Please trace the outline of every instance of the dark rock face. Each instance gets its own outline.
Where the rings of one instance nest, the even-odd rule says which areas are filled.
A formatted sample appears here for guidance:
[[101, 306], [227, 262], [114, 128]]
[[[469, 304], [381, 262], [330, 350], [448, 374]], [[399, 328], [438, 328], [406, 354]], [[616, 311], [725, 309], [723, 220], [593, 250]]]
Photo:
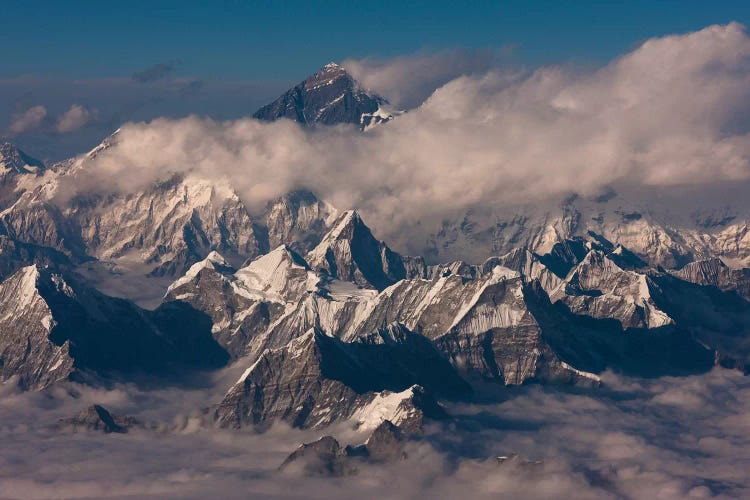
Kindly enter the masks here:
[[404, 444], [406, 436], [403, 430], [388, 420], [384, 420], [372, 433], [364, 445], [369, 459], [378, 462], [391, 462], [406, 458], [406, 454], [404, 450]]
[[388, 103], [383, 97], [366, 91], [340, 66], [331, 62], [313, 75], [285, 93], [276, 100], [258, 110], [252, 117], [260, 120], [273, 121], [282, 118], [290, 119], [304, 125], [323, 124], [323, 125], [350, 124], [355, 125], [363, 129], [376, 123], [391, 119], [387, 114], [380, 115], [381, 106]]
[[0, 347], [0, 378], [4, 381], [16, 376], [19, 387], [33, 390], [40, 389], [67, 378], [72, 374], [74, 360], [70, 352], [70, 342], [55, 343], [50, 338], [50, 334], [55, 325], [51, 309], [36, 286], [41, 274], [34, 265], [21, 269], [0, 285]]
[[673, 272], [673, 275], [683, 280], [691, 282], [699, 285], [712, 286], [725, 291], [733, 291], [746, 300], [750, 301], [750, 269], [731, 269], [718, 258], [713, 258], [692, 262], [686, 265], [680, 270]]
[[[295, 339], [282, 348], [266, 350], [254, 365], [249, 368], [216, 408], [214, 415], [219, 424], [226, 427], [239, 427], [264, 424], [280, 418], [298, 427], [322, 427], [337, 420], [354, 419], [355, 425], [366, 427], [379, 424], [381, 420], [371, 421], [368, 408], [380, 412], [383, 418], [388, 418], [405, 427], [417, 429], [422, 426], [424, 416], [438, 418], [443, 416], [439, 407], [425, 389], [416, 385], [421, 382], [442, 392], [470, 391], [470, 388], [427, 340], [414, 340], [404, 337], [403, 342], [393, 339], [391, 344], [347, 343], [314, 329]], [[423, 366], [409, 366], [408, 361], [419, 358], [418, 352], [428, 352], [419, 362]]]
[[317, 271], [322, 271], [339, 280], [353, 282], [361, 286], [381, 290], [408, 276], [402, 257], [375, 238], [356, 211], [347, 211], [332, 226], [331, 231], [325, 235], [319, 245], [309, 252], [306, 259], [310, 266]]
[[106, 433], [127, 433], [129, 429], [140, 426], [140, 422], [136, 419], [132, 417], [121, 417], [112, 415], [107, 409], [99, 405], [95, 404], [87, 408], [78, 414], [70, 418], [60, 420], [57, 427], [61, 429], [70, 429], [75, 432], [80, 431], [96, 431]]
[[43, 268], [50, 267], [68, 269], [72, 267], [70, 260], [66, 255], [51, 248], [20, 242], [12, 239], [5, 235], [0, 235], [0, 281], [4, 280], [9, 277], [21, 268], [33, 264]]
[[57, 381], [66, 379], [82, 370], [102, 374], [135, 372], [161, 373], [185, 366], [209, 368], [223, 365], [229, 359], [226, 353], [211, 337], [211, 322], [209, 317], [184, 304], [168, 303], [153, 311], [142, 310], [127, 300], [106, 296], [72, 277], [48, 268], [29, 266], [21, 269], [0, 285], [0, 352], [2, 381], [16, 376], [21, 387], [31, 389], [41, 389]]
[[325, 436], [311, 443], [303, 444], [285, 459], [278, 470], [288, 472], [296, 471], [308, 476], [339, 476], [356, 474], [357, 469], [347, 452], [336, 439], [330, 436]]
[[383, 463], [394, 462], [408, 458], [404, 448], [407, 438], [403, 430], [388, 420], [384, 420], [371, 434], [364, 444], [355, 446], [349, 445], [343, 448], [333, 436], [325, 436], [314, 442], [303, 444], [285, 459], [278, 471], [296, 471], [309, 476], [317, 475], [332, 476], [352, 475], [358, 473], [361, 466], [370, 463]]

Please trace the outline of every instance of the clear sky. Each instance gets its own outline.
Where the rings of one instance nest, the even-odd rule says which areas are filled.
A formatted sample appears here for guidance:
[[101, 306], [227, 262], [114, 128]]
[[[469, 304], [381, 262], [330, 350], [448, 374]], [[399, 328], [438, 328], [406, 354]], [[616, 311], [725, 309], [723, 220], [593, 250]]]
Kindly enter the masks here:
[[386, 57], [423, 50], [494, 48], [513, 45], [517, 57], [525, 63], [574, 62], [595, 63], [623, 53], [645, 38], [695, 30], [715, 23], [750, 22], [750, 1], [562, 1], [411, 1], [228, 1], [92, 1], [26, 0], [3, 2], [1, 11], [0, 46], [3, 50], [0, 78], [24, 74], [80, 78], [127, 76], [140, 69], [165, 61], [180, 61], [178, 72], [199, 78], [264, 79], [298, 79], [328, 61], [354, 57]]

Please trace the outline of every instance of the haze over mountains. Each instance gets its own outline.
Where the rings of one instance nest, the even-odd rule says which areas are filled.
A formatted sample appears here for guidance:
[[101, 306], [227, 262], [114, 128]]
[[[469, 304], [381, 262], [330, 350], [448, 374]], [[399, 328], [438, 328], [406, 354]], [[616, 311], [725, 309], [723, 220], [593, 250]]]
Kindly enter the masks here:
[[[742, 27], [733, 24], [649, 42], [591, 77], [573, 79], [549, 69], [522, 77], [459, 78], [440, 89], [418, 109], [400, 112], [333, 62], [255, 113], [254, 118], [224, 124], [198, 118], [125, 125], [87, 154], [47, 166], [8, 142], [0, 146], [0, 381], [21, 391], [51, 391], [70, 383], [96, 388], [122, 383], [170, 386], [231, 368], [236, 378], [217, 382], [196, 426], [266, 430], [280, 422], [298, 429], [332, 429], [361, 440], [346, 447], [332, 436], [311, 442], [288, 457], [282, 468], [308, 474], [350, 475], [368, 464], [400, 462], [429, 425], [458, 425], [449, 408], [494, 398], [498, 388], [526, 386], [598, 388], [611, 372], [627, 377], [692, 377], [719, 368], [750, 374], [750, 216], [744, 192], [747, 182], [746, 131], [698, 130], [699, 113], [713, 111], [704, 128], [724, 127], [737, 116], [722, 105], [746, 96], [747, 68], [738, 63], [750, 57], [750, 42]], [[570, 125], [585, 134], [611, 120], [618, 123], [578, 150], [560, 152], [560, 173], [539, 168], [522, 174], [514, 171], [535, 158], [549, 168], [545, 150], [527, 152], [510, 170], [501, 157], [496, 173], [489, 170], [491, 131], [510, 124], [514, 142], [526, 123], [512, 124], [522, 114], [507, 105], [511, 93], [523, 108], [555, 96], [535, 119], [561, 122], [538, 130], [539, 140], [514, 146], [543, 149]], [[650, 137], [619, 122], [640, 112], [682, 76], [704, 72], [708, 65], [719, 68], [706, 78], [722, 86], [722, 95], [696, 96], [693, 108], [661, 137]], [[634, 75], [668, 53], [688, 51], [697, 43], [706, 49], [684, 64], [645, 79], [658, 88], [642, 100], [620, 85], [622, 75]], [[159, 427], [93, 405], [58, 426], [115, 432]], [[439, 160], [428, 190], [425, 178], [441, 137], [465, 137], [466, 112], [476, 128], [464, 148]], [[670, 172], [683, 155], [665, 160], [686, 137], [706, 140], [694, 146], [685, 172]], [[591, 180], [595, 168], [582, 165], [580, 177], [569, 169], [575, 164], [605, 160], [596, 168], [628, 171]], [[642, 147], [628, 159], [607, 159], [627, 147], [628, 139]], [[533, 460], [505, 457], [497, 466], [535, 467]], [[675, 102], [657, 104], [675, 110], [692, 88], [676, 90]], [[658, 130], [665, 119], [658, 108], [650, 125]], [[556, 186], [524, 199], [538, 185], [548, 182]], [[497, 199], [528, 181], [505, 202]], [[455, 173], [440, 169], [456, 159]]]

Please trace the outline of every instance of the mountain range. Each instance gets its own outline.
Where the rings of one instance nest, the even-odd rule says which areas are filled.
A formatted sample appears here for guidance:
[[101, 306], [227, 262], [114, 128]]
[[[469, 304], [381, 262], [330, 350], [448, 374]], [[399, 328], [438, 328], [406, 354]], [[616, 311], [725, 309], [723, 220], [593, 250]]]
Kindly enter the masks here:
[[[478, 209], [437, 229], [421, 256], [403, 256], [375, 236], [358, 211], [334, 206], [307, 190], [292, 191], [272, 201], [261, 211], [251, 210], [231, 187], [188, 174], [179, 174], [132, 194], [78, 194], [63, 205], [56, 200], [61, 183], [118, 144], [117, 131], [89, 153], [48, 166], [8, 143], [0, 146], [0, 381], [39, 391], [67, 380], [96, 385], [111, 380], [166, 377], [238, 363], [246, 370], [205, 415], [213, 424], [229, 428], [269, 425], [279, 419], [298, 427], [321, 428], [342, 420], [375, 432], [369, 453], [377, 455], [377, 440], [396, 444], [400, 432], [417, 433], [426, 418], [446, 418], [439, 401], [472, 399], [486, 383], [508, 386], [534, 383], [599, 386], [604, 369], [646, 377], [701, 373], [719, 365], [750, 373], [750, 222], [738, 208], [668, 216], [662, 207], [646, 205], [615, 187], [590, 200], [575, 195], [550, 206], [516, 207], [494, 212]], [[260, 120], [290, 119], [305, 127], [351, 126], [364, 132], [400, 117], [386, 99], [362, 87], [341, 66], [331, 63], [252, 115]], [[302, 448], [295, 459], [321, 449], [337, 468], [362, 451], [343, 451], [331, 440]], [[99, 409], [80, 418], [98, 421]]]

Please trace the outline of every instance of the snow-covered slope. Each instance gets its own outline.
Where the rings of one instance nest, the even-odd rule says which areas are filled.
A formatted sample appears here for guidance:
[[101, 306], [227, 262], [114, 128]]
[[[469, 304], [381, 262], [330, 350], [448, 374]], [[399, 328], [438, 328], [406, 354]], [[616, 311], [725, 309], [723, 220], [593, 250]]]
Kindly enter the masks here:
[[661, 201], [658, 193], [649, 195], [624, 189], [618, 191], [610, 190], [592, 198], [573, 196], [554, 202], [497, 207], [477, 207], [460, 218], [449, 220], [431, 237], [426, 250], [429, 260], [441, 262], [457, 259], [478, 263], [493, 255], [502, 255], [518, 248], [524, 248], [539, 254], [549, 253], [555, 243], [578, 236], [584, 237], [593, 232], [632, 251], [651, 265], [677, 268], [694, 260], [720, 256], [736, 268], [750, 265], [750, 208], [741, 194], [732, 198], [741, 202], [732, 205], [718, 205], [715, 199], [696, 199], [695, 193], [681, 196], [679, 192], [670, 193], [666, 190]]

